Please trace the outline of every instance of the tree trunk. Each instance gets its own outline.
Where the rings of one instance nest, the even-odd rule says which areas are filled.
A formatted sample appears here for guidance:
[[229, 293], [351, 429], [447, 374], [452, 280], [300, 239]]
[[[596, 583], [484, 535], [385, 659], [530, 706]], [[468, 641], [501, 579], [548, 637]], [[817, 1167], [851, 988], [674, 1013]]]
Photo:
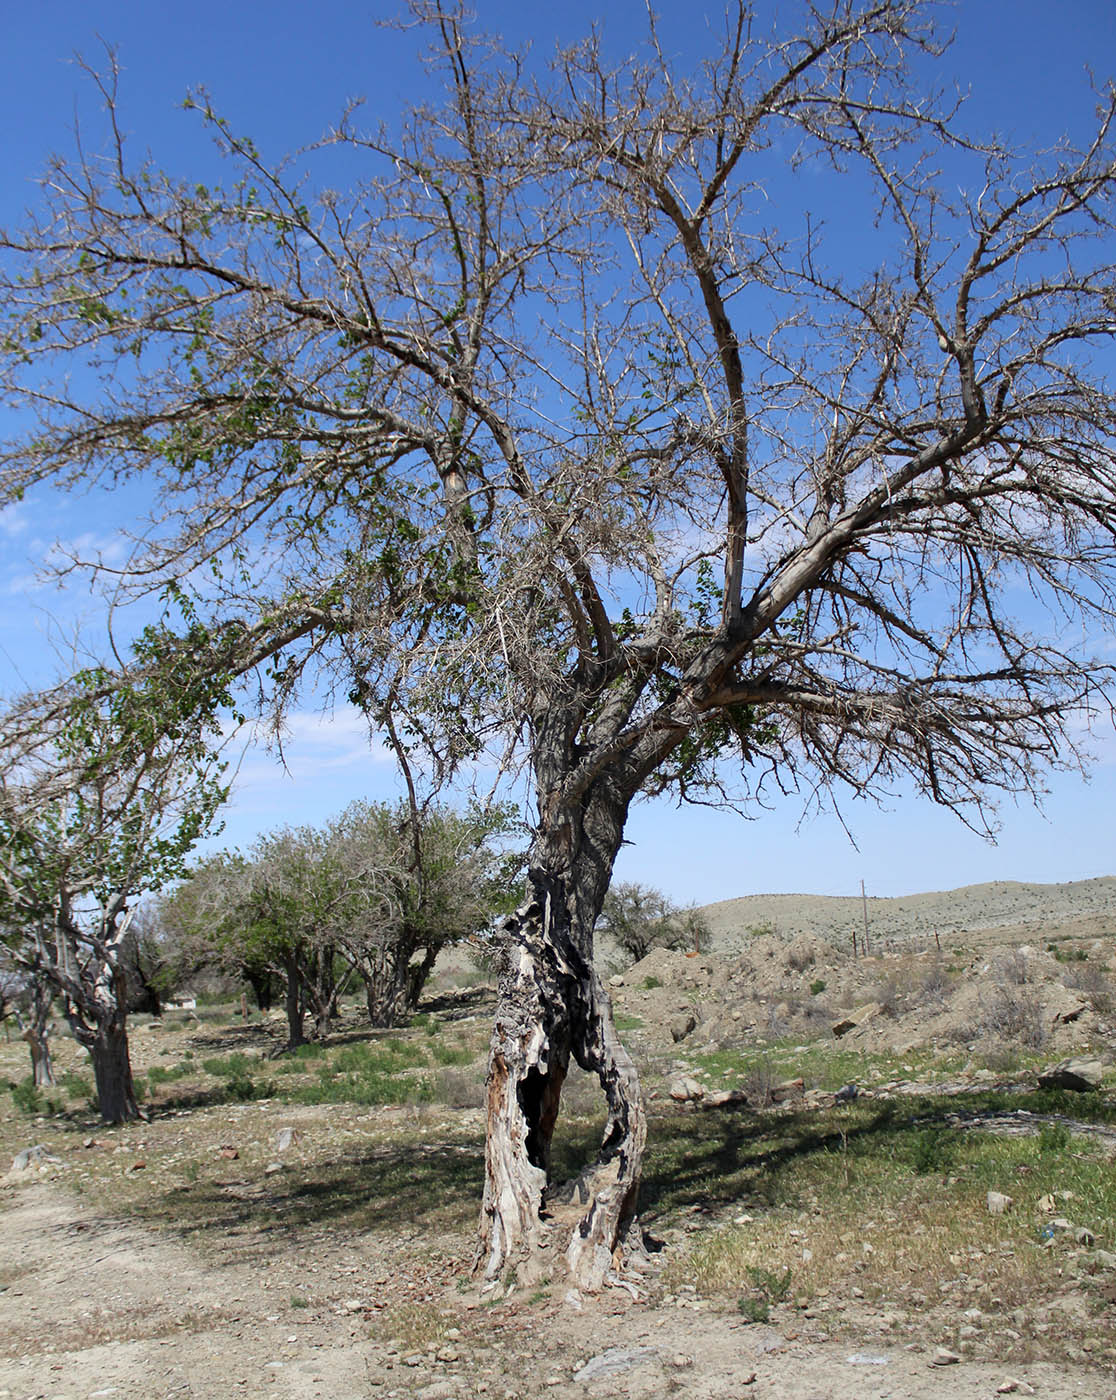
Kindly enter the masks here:
[[46, 1028], [33, 1025], [23, 1029], [22, 1036], [29, 1046], [32, 1065], [33, 1080], [35, 1087], [52, 1087], [56, 1085], [48, 1036]]
[[292, 1049], [306, 1043], [303, 1027], [304, 1019], [304, 1000], [302, 992], [302, 980], [296, 957], [291, 956], [285, 959], [286, 987], [286, 1012], [288, 1023], [288, 1049]]
[[53, 1000], [53, 991], [45, 977], [37, 974], [32, 981], [29, 1010], [30, 1018], [29, 1024], [25, 1025], [20, 1020], [21, 1036], [28, 1043], [32, 1064], [33, 1081], [36, 1087], [52, 1087], [56, 1085], [49, 1042], [50, 1022]]
[[102, 1118], [107, 1123], [120, 1123], [134, 1120], [140, 1116], [131, 1072], [126, 1029], [123, 1020], [115, 1017], [98, 1025], [86, 1045], [91, 1052], [99, 1110]]
[[[478, 1258], [490, 1283], [513, 1272], [518, 1283], [553, 1272], [555, 1245], [565, 1245], [565, 1263], [576, 1286], [598, 1291], [632, 1250], [643, 1250], [636, 1211], [646, 1127], [636, 1069], [617, 1037], [607, 994], [593, 966], [593, 926], [600, 911], [627, 810], [625, 794], [598, 794], [584, 809], [536, 835], [529, 870], [530, 902], [504, 923], [507, 942], [487, 1080], [486, 1180]], [[549, 1182], [550, 1154], [562, 1087], [572, 1055], [583, 1069], [597, 1073], [609, 1108], [605, 1131], [596, 1160], [564, 1188]], [[555, 1238], [555, 1230], [572, 1225], [570, 1239]]]

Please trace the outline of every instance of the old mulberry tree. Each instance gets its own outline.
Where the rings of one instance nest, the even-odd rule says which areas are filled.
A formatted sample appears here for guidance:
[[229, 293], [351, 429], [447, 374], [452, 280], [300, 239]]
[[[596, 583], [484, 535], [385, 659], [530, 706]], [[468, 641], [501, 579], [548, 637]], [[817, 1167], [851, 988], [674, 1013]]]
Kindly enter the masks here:
[[546, 65], [471, 41], [455, 8], [417, 6], [443, 85], [438, 102], [364, 126], [355, 112], [295, 162], [274, 164], [197, 97], [229, 172], [221, 188], [130, 154], [107, 77], [108, 156], [60, 159], [46, 173], [38, 216], [4, 236], [4, 388], [40, 421], [3, 456], [4, 492], [142, 481], [156, 509], [120, 586], [191, 597], [195, 664], [257, 678], [264, 702], [279, 706], [323, 668], [375, 721], [388, 716], [447, 773], [497, 740], [526, 759], [535, 806], [525, 903], [512, 921], [489, 1064], [487, 1172], [479, 1258], [492, 1278], [548, 1240], [548, 1155], [570, 1057], [599, 1077], [609, 1113], [598, 1160], [582, 1175], [584, 1206], [563, 1249], [576, 1281], [597, 1288], [638, 1244], [637, 1196], [646, 1127], [636, 1077], [593, 965], [593, 932], [632, 801], [645, 792], [753, 796], [762, 782], [867, 788], [906, 773], [926, 795], [977, 820], [987, 794], [1033, 787], [1105, 687], [1099, 633], [1112, 622], [1116, 463], [1110, 360], [1114, 326], [1112, 91], [1101, 92], [1091, 141], [1022, 154], [965, 132], [965, 117], [930, 91], [938, 55], [935, 10], [915, 0], [821, 0], [788, 5], [776, 30], [733, 3], [702, 67], [681, 71], [650, 34], [636, 58], [610, 66], [592, 38]]

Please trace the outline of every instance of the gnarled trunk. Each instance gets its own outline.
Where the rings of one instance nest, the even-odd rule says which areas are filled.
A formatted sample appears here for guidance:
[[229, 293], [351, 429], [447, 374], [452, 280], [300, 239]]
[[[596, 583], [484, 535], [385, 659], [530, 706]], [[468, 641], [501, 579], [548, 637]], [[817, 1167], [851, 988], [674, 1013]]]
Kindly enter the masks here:
[[[642, 1249], [636, 1211], [646, 1127], [636, 1069], [616, 1035], [609, 998], [593, 966], [593, 927], [604, 897], [627, 811], [627, 794], [597, 791], [590, 803], [535, 835], [529, 869], [529, 902], [505, 923], [506, 949], [487, 1080], [486, 1182], [477, 1260], [490, 1282], [514, 1271], [518, 1282], [553, 1271], [556, 1246], [563, 1249], [572, 1281], [591, 1292], [601, 1288], [629, 1251]], [[599, 1076], [609, 1115], [598, 1154], [574, 1182], [562, 1185], [549, 1181], [550, 1153], [563, 1083], [572, 1057], [582, 1068]]]

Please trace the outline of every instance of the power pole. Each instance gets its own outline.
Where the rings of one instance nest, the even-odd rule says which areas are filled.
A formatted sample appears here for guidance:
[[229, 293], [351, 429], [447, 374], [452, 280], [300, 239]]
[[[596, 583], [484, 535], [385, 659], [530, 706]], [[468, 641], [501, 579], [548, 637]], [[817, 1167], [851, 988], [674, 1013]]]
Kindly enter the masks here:
[[868, 914], [864, 879], [860, 881], [861, 887], [863, 922], [864, 931], [863, 938], [863, 949], [865, 956], [869, 955]]

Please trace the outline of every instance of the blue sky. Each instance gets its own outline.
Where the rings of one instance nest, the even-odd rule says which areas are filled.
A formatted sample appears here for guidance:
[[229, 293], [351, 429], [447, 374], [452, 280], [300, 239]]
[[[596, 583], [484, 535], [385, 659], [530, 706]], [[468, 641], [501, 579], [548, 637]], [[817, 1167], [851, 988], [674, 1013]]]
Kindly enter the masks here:
[[[97, 103], [73, 58], [76, 51], [99, 65], [105, 41], [115, 47], [122, 67], [121, 104], [125, 126], [169, 169], [201, 179], [209, 156], [181, 102], [190, 87], [205, 86], [231, 122], [273, 156], [317, 137], [338, 115], [346, 99], [365, 96], [370, 118], [415, 101], [424, 81], [412, 38], [377, 27], [375, 19], [397, 13], [395, 5], [279, 0], [266, 6], [229, 0], [170, 6], [121, 0], [38, 0], [30, 6], [6, 8], [4, 40], [6, 81], [0, 93], [0, 222], [15, 223], [35, 197], [35, 178], [51, 151], [71, 149], [75, 119], [95, 123]], [[704, 901], [761, 891], [856, 892], [862, 878], [872, 894], [888, 895], [994, 879], [1061, 881], [1114, 873], [1111, 809], [1116, 745], [1108, 733], [1098, 733], [1092, 783], [1055, 775], [1044, 818], [1028, 805], [1003, 808], [1000, 842], [991, 848], [946, 814], [900, 793], [882, 809], [858, 800], [842, 809], [859, 850], [833, 815], [803, 815], [803, 799], [786, 798], [751, 821], [723, 813], [648, 803], [634, 811], [617, 875], [658, 885], [679, 901]], [[1084, 131], [1093, 109], [1085, 68], [1103, 80], [1116, 65], [1116, 7], [1108, 0], [972, 0], [945, 14], [958, 39], [938, 74], [971, 91], [968, 122], [977, 131], [1001, 130], [1025, 145], [1049, 145], [1065, 130]], [[61, 595], [38, 588], [33, 575], [57, 537], [118, 548], [119, 501], [37, 497], [0, 517], [0, 691], [41, 683], [58, 664], [50, 642], [63, 646], [76, 619], [96, 624], [99, 606], [78, 588]], [[223, 841], [240, 844], [283, 822], [322, 821], [356, 797], [386, 797], [394, 793], [394, 770], [348, 713], [325, 718], [308, 710], [294, 716], [286, 747], [287, 772], [259, 748], [245, 754]], [[481, 22], [515, 44], [530, 38], [539, 57], [585, 32], [602, 7], [576, 0], [557, 6], [530, 1], [476, 0]], [[683, 57], [701, 50], [708, 25], [719, 26], [718, 6], [661, 3], [663, 38]], [[600, 24], [606, 46], [619, 56], [633, 48], [645, 10], [637, 0], [613, 0]]]

